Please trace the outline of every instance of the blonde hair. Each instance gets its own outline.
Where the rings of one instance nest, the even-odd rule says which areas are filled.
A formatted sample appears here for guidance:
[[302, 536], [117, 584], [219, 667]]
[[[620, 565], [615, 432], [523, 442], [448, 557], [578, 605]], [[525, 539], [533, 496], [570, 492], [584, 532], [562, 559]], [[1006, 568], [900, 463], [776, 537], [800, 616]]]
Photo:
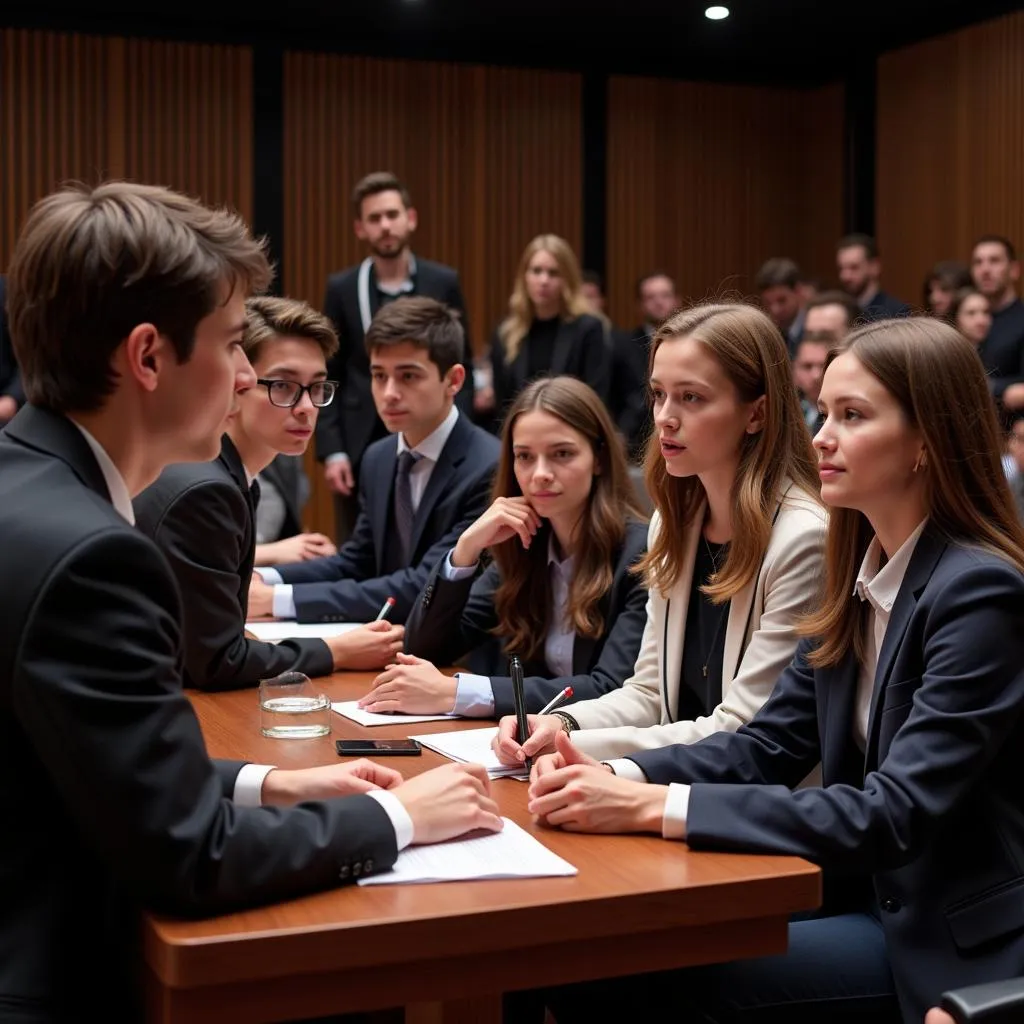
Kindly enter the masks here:
[[[919, 317], [875, 322], [852, 333], [830, 354], [829, 362], [841, 354], [850, 354], [887, 389], [899, 405], [908, 424], [921, 432], [926, 456], [927, 508], [931, 526], [954, 541], [973, 543], [1000, 556], [1024, 572], [1024, 534], [1000, 460], [1001, 436], [984, 369], [974, 346], [949, 324], [935, 318]], [[826, 547], [824, 597], [819, 609], [802, 621], [800, 633], [821, 639], [808, 661], [816, 667], [838, 664], [852, 648], [860, 658], [864, 656], [863, 604], [850, 598], [861, 562], [874, 533], [866, 517], [858, 510], [836, 507], [830, 513]]]
[[499, 326], [498, 335], [504, 350], [506, 364], [514, 361], [535, 317], [535, 311], [526, 289], [526, 275], [530, 262], [538, 252], [547, 252], [558, 265], [562, 286], [560, 318], [570, 321], [581, 315], [591, 314], [590, 308], [581, 292], [582, 279], [578, 261], [572, 249], [564, 239], [554, 234], [541, 234], [532, 239], [523, 252], [517, 271], [512, 294], [509, 301], [509, 314]]
[[[716, 604], [731, 599], [757, 576], [768, 546], [775, 509], [787, 480], [816, 496], [820, 489], [815, 456], [792, 380], [789, 358], [780, 332], [763, 311], [745, 304], [704, 304], [673, 314], [656, 332], [651, 342], [651, 365], [660, 346], [686, 337], [702, 344], [712, 354], [736, 390], [741, 403], [765, 397], [764, 426], [760, 432], [743, 436], [739, 463], [732, 489], [733, 537], [723, 566], [702, 589]], [[689, 525], [706, 497], [699, 477], [676, 478], [668, 474], [656, 430], [650, 437], [645, 458], [645, 481], [649, 493], [662, 518], [662, 526], [639, 567], [649, 587], [667, 593], [681, 573]]]

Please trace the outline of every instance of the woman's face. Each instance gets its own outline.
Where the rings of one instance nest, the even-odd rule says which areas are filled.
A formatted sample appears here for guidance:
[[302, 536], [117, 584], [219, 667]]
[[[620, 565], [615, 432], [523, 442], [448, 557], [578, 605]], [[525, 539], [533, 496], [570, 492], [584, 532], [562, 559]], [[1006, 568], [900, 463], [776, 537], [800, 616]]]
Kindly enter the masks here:
[[540, 249], [530, 260], [526, 268], [525, 284], [528, 297], [535, 309], [546, 315], [553, 315], [561, 305], [563, 281], [558, 263], [549, 252]]
[[988, 335], [992, 322], [990, 305], [987, 299], [981, 294], [971, 294], [962, 301], [958, 310], [956, 326], [965, 337], [975, 345], [980, 345]]

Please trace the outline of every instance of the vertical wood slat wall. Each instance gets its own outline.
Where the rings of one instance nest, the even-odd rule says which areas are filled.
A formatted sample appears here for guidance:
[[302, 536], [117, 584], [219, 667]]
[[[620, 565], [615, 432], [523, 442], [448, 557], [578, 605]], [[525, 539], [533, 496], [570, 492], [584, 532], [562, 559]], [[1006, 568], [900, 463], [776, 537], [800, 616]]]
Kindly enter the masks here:
[[922, 302], [922, 281], [934, 263], [943, 259], [969, 260], [971, 243], [981, 234], [996, 233], [1008, 236], [1021, 249], [1024, 243], [1024, 13], [1015, 13], [884, 55], [878, 66], [877, 219], [885, 288], [916, 306]]
[[94, 183], [105, 178], [120, 177], [166, 185], [198, 196], [208, 203], [229, 205], [251, 220], [253, 207], [252, 56], [247, 48], [2, 29], [0, 38], [0, 269], [8, 263], [19, 228], [32, 203], [66, 180], [76, 179]]
[[804, 271], [830, 281], [834, 276], [834, 244], [842, 232], [843, 91], [838, 84], [816, 90], [773, 89], [615, 76], [610, 80], [608, 127], [608, 256], [609, 310], [613, 320], [631, 326], [638, 322], [634, 284], [641, 275], [657, 269], [673, 275], [683, 300], [751, 295], [756, 270], [769, 256], [793, 257]]
[[[480, 352], [506, 308], [518, 260], [527, 242], [541, 231], [559, 233], [579, 254], [581, 242], [581, 78], [576, 74], [288, 52], [284, 68], [284, 232], [285, 292], [321, 307], [328, 273], [353, 265], [365, 256], [365, 246], [353, 236], [350, 194], [358, 179], [373, 170], [392, 170], [408, 187], [421, 218], [412, 243], [420, 255], [455, 266], [460, 272], [473, 347]], [[333, 507], [320, 470], [309, 453], [306, 467], [314, 489], [306, 520], [316, 528], [333, 535]]]

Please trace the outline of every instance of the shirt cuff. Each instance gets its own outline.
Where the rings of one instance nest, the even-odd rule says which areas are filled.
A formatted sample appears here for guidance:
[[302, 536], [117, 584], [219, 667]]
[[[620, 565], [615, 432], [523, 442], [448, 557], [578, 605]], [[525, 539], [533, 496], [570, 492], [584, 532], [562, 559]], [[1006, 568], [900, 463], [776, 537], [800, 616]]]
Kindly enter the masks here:
[[640, 767], [632, 760], [625, 758], [620, 758], [602, 762], [610, 767], [615, 775], [635, 782], [648, 783], [647, 777]]
[[293, 594], [293, 586], [289, 584], [278, 584], [273, 587], [272, 608], [273, 616], [278, 619], [296, 619], [296, 607]]
[[465, 567], [455, 567], [450, 560], [454, 549], [452, 549], [447, 554], [442, 564], [441, 571], [442, 578], [448, 581], [456, 581], [470, 577], [475, 573], [479, 564], [479, 560], [471, 566]]
[[686, 831], [688, 807], [691, 786], [685, 784], [671, 783], [668, 788], [668, 793], [663, 814], [662, 831], [663, 838], [668, 839], [682, 840], [686, 838]]
[[346, 453], [340, 452], [336, 452], [326, 456], [324, 460], [325, 465], [329, 465], [340, 462], [341, 460], [350, 461], [349, 457]]
[[256, 567], [254, 571], [261, 577], [265, 584], [272, 585], [278, 585], [283, 584], [283, 577], [276, 569], [268, 567]]
[[414, 826], [411, 817], [399, 799], [392, 793], [386, 790], [374, 790], [365, 794], [377, 801], [388, 816], [395, 831], [397, 850], [401, 851], [411, 844], [414, 836]]
[[277, 766], [269, 766], [249, 763], [242, 766], [236, 777], [233, 792], [233, 803], [242, 807], [258, 807], [262, 805], [261, 796], [262, 786], [266, 776]]
[[458, 672], [454, 674], [458, 685], [452, 715], [467, 717], [494, 717], [494, 700], [493, 689], [489, 677], [467, 672]]

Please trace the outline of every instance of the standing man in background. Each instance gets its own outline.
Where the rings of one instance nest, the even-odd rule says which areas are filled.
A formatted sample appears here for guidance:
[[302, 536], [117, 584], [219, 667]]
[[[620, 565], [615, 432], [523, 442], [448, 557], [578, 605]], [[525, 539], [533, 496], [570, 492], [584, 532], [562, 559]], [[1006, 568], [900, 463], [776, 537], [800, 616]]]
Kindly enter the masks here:
[[[336, 400], [321, 412], [316, 432], [316, 455], [324, 465], [324, 478], [335, 496], [336, 540], [340, 544], [351, 534], [358, 514], [357, 481], [362, 455], [368, 446], [388, 433], [375, 408], [370, 385], [370, 367], [364, 343], [365, 334], [374, 315], [383, 306], [402, 295], [421, 295], [434, 298], [460, 313], [466, 341], [462, 365], [471, 366], [471, 348], [464, 304], [457, 269], [414, 256], [409, 245], [419, 219], [408, 190], [392, 172], [373, 172], [357, 183], [352, 196], [355, 235], [366, 243], [371, 253], [359, 264], [329, 276], [323, 311], [333, 321], [339, 340], [339, 350], [328, 366], [329, 377], [341, 383]], [[473, 374], [468, 374], [455, 404], [468, 416], [473, 416]]]

